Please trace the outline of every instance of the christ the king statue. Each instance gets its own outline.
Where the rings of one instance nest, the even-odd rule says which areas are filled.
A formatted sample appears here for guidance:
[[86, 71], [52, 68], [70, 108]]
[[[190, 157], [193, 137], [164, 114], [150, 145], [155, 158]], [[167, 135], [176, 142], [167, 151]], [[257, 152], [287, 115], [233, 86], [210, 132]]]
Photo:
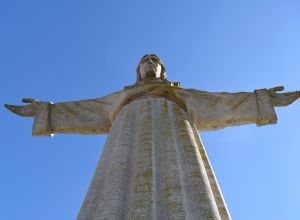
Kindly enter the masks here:
[[300, 97], [300, 92], [278, 93], [283, 87], [256, 90], [252, 92], [226, 93], [219, 93], [180, 88], [179, 83], [173, 83], [167, 80], [165, 67], [159, 58], [154, 54], [143, 56], [137, 68], [137, 80], [135, 84], [124, 88], [124, 90], [96, 99], [59, 103], [43, 102], [28, 98], [21, 100], [29, 105], [22, 106], [4, 105], [11, 111], [21, 116], [34, 117], [33, 136], [50, 136], [56, 133], [97, 134], [108, 134], [104, 150], [96, 170], [85, 199], [76, 220], [227, 220], [231, 219], [198, 132], [221, 129], [230, 126], [249, 124], [264, 125], [275, 124], [277, 120], [274, 107], [287, 106]]

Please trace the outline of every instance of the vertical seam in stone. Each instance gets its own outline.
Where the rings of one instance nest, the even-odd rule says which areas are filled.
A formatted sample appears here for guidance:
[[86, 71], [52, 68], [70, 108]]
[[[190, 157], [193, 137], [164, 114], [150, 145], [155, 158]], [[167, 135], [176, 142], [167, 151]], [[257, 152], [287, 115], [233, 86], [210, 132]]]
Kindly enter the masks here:
[[137, 117], [136, 120], [132, 120], [134, 121], [134, 125], [130, 127], [133, 128], [133, 134], [135, 134], [133, 137], [133, 143], [129, 153], [130, 157], [129, 159], [130, 165], [129, 163], [130, 171], [128, 172], [129, 174], [129, 178], [127, 190], [126, 204], [124, 216], [126, 216], [126, 220], [130, 220], [129, 216], [130, 214], [130, 205], [132, 201], [132, 197], [133, 193], [132, 194], [133, 186], [133, 180], [134, 174], [136, 170], [136, 161], [137, 141], [137, 137], [136, 133], [138, 124], [136, 123], [140, 120], [139, 119], [140, 114], [139, 114], [141, 106], [141, 102], [137, 102], [138, 104], [137, 108], [134, 108], [134, 112], [132, 114], [136, 116]]
[[[189, 208], [187, 204], [187, 199], [186, 201], [187, 195], [186, 190], [185, 190], [187, 186], [185, 186], [184, 175], [184, 171], [181, 163], [184, 160], [181, 155], [179, 148], [179, 143], [178, 136], [176, 135], [178, 132], [177, 126], [175, 122], [174, 121], [174, 117], [176, 117], [174, 114], [173, 110], [173, 106], [170, 108], [169, 109], [169, 114], [172, 120], [171, 120], [173, 125], [172, 127], [172, 131], [173, 137], [175, 141], [175, 147], [177, 158], [179, 170], [180, 179], [181, 183], [181, 188], [183, 196], [183, 200], [186, 217], [186, 220], [190, 220], [191, 218], [189, 214], [190, 213], [192, 213], [192, 210], [189, 210]], [[172, 106], [173, 104], [173, 103], [171, 104]]]
[[152, 133], [154, 138], [152, 143], [153, 151], [153, 155], [152, 153], [153, 159], [152, 158], [153, 164], [153, 172], [154, 170], [153, 179], [153, 194], [152, 198], [154, 210], [153, 217], [152, 219], [155, 220], [168, 219], [167, 214], [167, 210], [165, 198], [163, 192], [163, 182], [162, 184], [163, 179], [161, 159], [160, 150], [162, 143], [160, 139], [161, 132], [162, 132], [160, 124], [160, 120], [162, 120], [161, 116], [161, 107], [162, 109], [161, 99], [152, 98], [153, 102], [152, 117], [154, 118], [152, 119], [153, 127]]
[[157, 192], [157, 188], [156, 181], [157, 183], [156, 160], [156, 140], [156, 131], [155, 114], [154, 110], [156, 109], [154, 105], [155, 105], [154, 101], [156, 100], [152, 99], [152, 110], [151, 108], [152, 114], [152, 122], [153, 126], [152, 133], [152, 164], [153, 180], [153, 184], [152, 182], [153, 188], [152, 194], [151, 209], [152, 211], [151, 216], [151, 220], [156, 220], [157, 212], [156, 208], [157, 202], [156, 194]]
[[[133, 174], [132, 182], [133, 180], [132, 189], [132, 200], [130, 206], [129, 219], [144, 219], [142, 218], [150, 219], [151, 206], [150, 202], [152, 197], [153, 189], [152, 182], [153, 184], [152, 163], [152, 129], [152, 109], [153, 107], [151, 101], [153, 99], [143, 99], [145, 100], [140, 100], [141, 104], [140, 117], [139, 124], [137, 128], [136, 155], [136, 166], [135, 171]], [[150, 125], [148, 126], [144, 124]]]

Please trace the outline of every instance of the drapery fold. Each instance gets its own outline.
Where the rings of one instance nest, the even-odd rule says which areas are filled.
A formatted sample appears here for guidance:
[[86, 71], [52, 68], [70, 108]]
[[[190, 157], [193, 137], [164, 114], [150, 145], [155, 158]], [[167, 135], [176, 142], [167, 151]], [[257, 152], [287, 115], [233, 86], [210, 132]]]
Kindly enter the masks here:
[[54, 133], [101, 134], [108, 133], [108, 137], [100, 160], [83, 204], [76, 220], [98, 220], [111, 219], [138, 220], [143, 219], [160, 220], [164, 219], [211, 220], [231, 220], [230, 215], [227, 208], [198, 132], [220, 129], [230, 126], [249, 124], [263, 125], [276, 123], [276, 116], [268, 90], [257, 90], [252, 93], [213, 93], [190, 89], [184, 89], [162, 85], [146, 85], [114, 93], [102, 98], [71, 102], [54, 103], [38, 102], [33, 128], [33, 136], [48, 136]]
[[224, 201], [216, 201], [215, 196], [219, 191], [214, 192], [207, 173], [208, 164], [204, 163], [199, 149], [203, 149], [196, 137], [186, 112], [171, 101], [160, 98], [149, 97], [132, 102], [123, 108], [113, 123], [103, 154], [96, 170], [85, 200], [78, 216], [77, 220], [120, 219], [152, 219], [156, 220], [167, 219], [202, 219], [207, 220], [230, 219], [229, 213], [222, 210], [226, 206]]

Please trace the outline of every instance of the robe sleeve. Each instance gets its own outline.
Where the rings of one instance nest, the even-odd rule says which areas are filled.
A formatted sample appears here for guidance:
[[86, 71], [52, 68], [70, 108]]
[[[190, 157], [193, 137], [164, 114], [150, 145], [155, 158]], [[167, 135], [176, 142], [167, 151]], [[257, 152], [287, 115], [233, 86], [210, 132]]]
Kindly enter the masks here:
[[33, 128], [32, 132], [33, 136], [51, 136], [56, 133], [60, 133], [67, 134], [65, 133], [84, 134], [101, 134], [108, 133], [112, 123], [113, 118], [113, 114], [120, 98], [120, 93], [116, 93], [109, 95], [102, 98], [70, 102], [63, 102], [54, 104], [46, 102], [41, 102], [38, 104], [36, 114], [34, 119]]
[[186, 102], [188, 112], [195, 124], [198, 130], [215, 130], [224, 128], [230, 126], [249, 124], [255, 124], [258, 126], [274, 124], [278, 121], [276, 115], [268, 89], [256, 90], [252, 93], [243, 92], [235, 93], [213, 93], [195, 90], [192, 89], [182, 90], [182, 94]]

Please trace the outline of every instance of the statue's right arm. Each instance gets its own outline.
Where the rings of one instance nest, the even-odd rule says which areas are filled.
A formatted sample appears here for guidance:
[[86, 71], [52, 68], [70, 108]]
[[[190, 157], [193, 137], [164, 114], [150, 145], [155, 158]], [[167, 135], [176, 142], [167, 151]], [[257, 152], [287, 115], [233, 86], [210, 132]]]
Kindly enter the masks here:
[[108, 133], [112, 123], [113, 114], [120, 98], [120, 93], [114, 93], [112, 94], [101, 98], [70, 102], [53, 103], [47, 102], [40, 102], [34, 99], [23, 99], [23, 103], [29, 103], [29, 105], [20, 106], [14, 105], [5, 105], [6, 108], [18, 115], [26, 117], [34, 117], [34, 121], [32, 133], [35, 136], [49, 136], [55, 133], [98, 134]]

